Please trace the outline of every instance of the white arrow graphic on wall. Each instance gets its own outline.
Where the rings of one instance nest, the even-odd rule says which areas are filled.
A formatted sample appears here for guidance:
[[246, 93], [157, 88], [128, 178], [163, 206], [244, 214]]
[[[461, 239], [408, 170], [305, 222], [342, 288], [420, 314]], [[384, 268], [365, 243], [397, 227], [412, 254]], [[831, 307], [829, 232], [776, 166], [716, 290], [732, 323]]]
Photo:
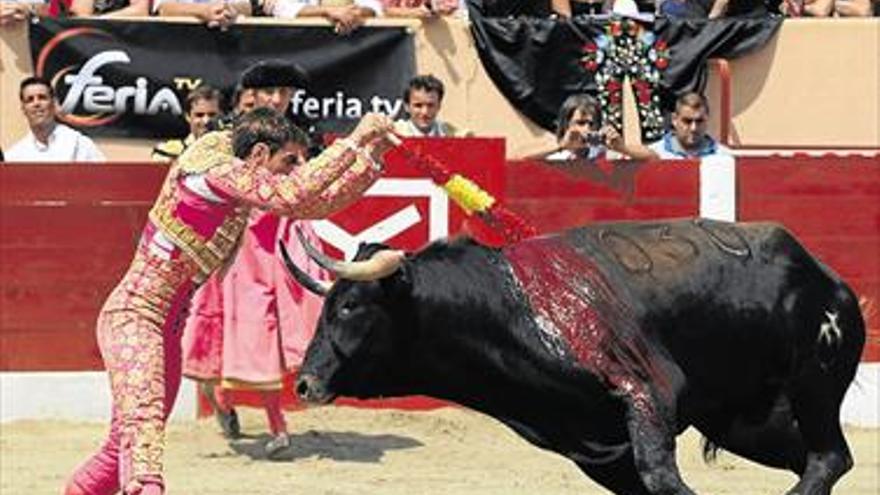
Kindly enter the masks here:
[[[349, 232], [329, 220], [316, 221], [312, 223], [316, 233], [321, 239], [343, 252], [346, 259], [351, 259], [356, 253], [358, 246], [361, 242], [385, 242], [420, 222], [422, 218], [415, 206], [411, 204], [357, 233]], [[446, 195], [428, 179], [385, 178], [378, 181], [366, 191], [365, 196], [382, 197], [402, 197], [406, 198], [423, 197], [428, 198], [428, 241], [448, 236], [449, 207]]]

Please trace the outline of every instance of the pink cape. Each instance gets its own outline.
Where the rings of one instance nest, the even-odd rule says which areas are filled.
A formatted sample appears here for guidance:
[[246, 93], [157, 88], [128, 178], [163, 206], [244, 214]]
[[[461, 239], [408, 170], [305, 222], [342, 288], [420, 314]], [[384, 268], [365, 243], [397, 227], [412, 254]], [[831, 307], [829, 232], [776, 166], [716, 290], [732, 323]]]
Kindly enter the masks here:
[[272, 214], [255, 211], [245, 232], [238, 253], [226, 272], [217, 272], [195, 293], [183, 336], [183, 372], [186, 377], [205, 380], [212, 379], [231, 380], [237, 384], [261, 388], [280, 388], [282, 376], [300, 365], [315, 329], [323, 300], [302, 288], [286, 271], [277, 248], [277, 241], [282, 240], [297, 265], [318, 280], [328, 280], [326, 273], [306, 256], [296, 237], [294, 226], [299, 226], [317, 247], [320, 242], [308, 222], [283, 219]]

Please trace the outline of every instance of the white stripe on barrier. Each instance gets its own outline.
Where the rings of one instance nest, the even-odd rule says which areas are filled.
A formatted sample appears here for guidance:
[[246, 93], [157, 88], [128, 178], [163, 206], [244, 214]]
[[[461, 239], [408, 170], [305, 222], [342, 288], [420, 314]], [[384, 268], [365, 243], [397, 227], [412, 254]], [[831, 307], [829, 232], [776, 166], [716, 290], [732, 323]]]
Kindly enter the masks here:
[[[0, 423], [23, 419], [56, 419], [109, 421], [110, 403], [108, 381], [104, 372], [4, 372], [0, 374]], [[865, 427], [880, 427], [880, 400], [877, 395], [880, 390], [880, 362], [860, 363], [856, 379], [848, 391], [841, 410], [841, 419], [844, 424]], [[172, 421], [192, 419], [196, 417], [196, 391], [193, 381], [184, 378], [172, 416]]]
[[736, 221], [736, 167], [735, 158], [728, 156], [711, 156], [702, 159], [700, 163], [700, 217], [716, 220]]
[[841, 420], [846, 424], [865, 427], [880, 427], [880, 387], [880, 362], [861, 362], [855, 380], [848, 390], [843, 403], [841, 413]]
[[[111, 406], [108, 375], [104, 372], [1, 372], [0, 377], [0, 423], [22, 419], [60, 419], [109, 421]], [[172, 421], [194, 419], [196, 415], [196, 396], [195, 385], [189, 380], [183, 380], [171, 419]]]

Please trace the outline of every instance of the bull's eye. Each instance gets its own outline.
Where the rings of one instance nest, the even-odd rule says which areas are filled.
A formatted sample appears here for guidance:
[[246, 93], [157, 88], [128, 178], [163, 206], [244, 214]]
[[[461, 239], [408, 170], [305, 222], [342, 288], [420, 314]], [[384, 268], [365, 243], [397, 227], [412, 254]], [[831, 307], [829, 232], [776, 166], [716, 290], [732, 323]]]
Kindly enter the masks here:
[[342, 318], [346, 318], [350, 316], [353, 312], [355, 308], [354, 304], [350, 303], [351, 302], [347, 302], [340, 306], [338, 313], [338, 316]]

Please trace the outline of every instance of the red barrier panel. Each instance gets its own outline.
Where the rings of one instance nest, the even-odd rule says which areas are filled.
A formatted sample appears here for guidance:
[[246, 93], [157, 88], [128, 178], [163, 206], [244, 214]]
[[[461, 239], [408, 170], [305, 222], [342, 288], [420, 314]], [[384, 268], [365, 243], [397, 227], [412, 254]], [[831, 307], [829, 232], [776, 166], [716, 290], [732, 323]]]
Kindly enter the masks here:
[[[0, 166], [0, 371], [53, 370], [93, 370], [101, 367], [92, 329], [100, 305], [127, 265], [147, 212], [165, 172], [165, 167], [143, 164], [106, 166], [44, 165]], [[737, 217], [741, 220], [771, 220], [781, 222], [794, 232], [810, 250], [848, 281], [863, 299], [870, 335], [864, 360], [880, 361], [880, 167], [875, 159], [858, 157], [741, 158], [737, 160]], [[509, 162], [504, 169], [502, 140], [439, 140], [432, 144], [431, 153], [479, 182], [512, 209], [547, 233], [596, 221], [663, 218], [695, 216], [699, 213], [700, 176], [697, 162], [605, 163], [590, 166], [568, 167], [533, 160]], [[429, 199], [419, 193], [369, 197], [332, 220], [353, 235], [407, 207], [415, 208], [421, 221], [388, 240], [396, 246], [414, 250], [426, 242], [432, 213]], [[416, 179], [412, 170], [392, 158], [388, 178]], [[449, 216], [449, 233], [462, 227], [463, 215], [453, 207]]]
[[21, 371], [100, 370], [102, 366], [94, 335], [95, 320], [103, 300], [118, 281], [128, 264], [148, 210], [164, 178], [167, 168], [155, 165], [29, 165], [0, 165], [0, 309], [0, 371]]
[[551, 232], [599, 221], [686, 217], [696, 216], [699, 212], [699, 161], [675, 161], [644, 163], [606, 162], [590, 165], [569, 165], [539, 160], [508, 161], [507, 176], [507, 205], [535, 224], [543, 232]]
[[773, 220], [783, 224], [794, 233], [807, 248], [848, 282], [860, 296], [868, 326], [869, 338], [862, 361], [880, 361], [880, 253], [880, 165], [875, 157], [821, 157], [759, 158], [741, 158], [737, 159], [738, 219], [743, 220]]

